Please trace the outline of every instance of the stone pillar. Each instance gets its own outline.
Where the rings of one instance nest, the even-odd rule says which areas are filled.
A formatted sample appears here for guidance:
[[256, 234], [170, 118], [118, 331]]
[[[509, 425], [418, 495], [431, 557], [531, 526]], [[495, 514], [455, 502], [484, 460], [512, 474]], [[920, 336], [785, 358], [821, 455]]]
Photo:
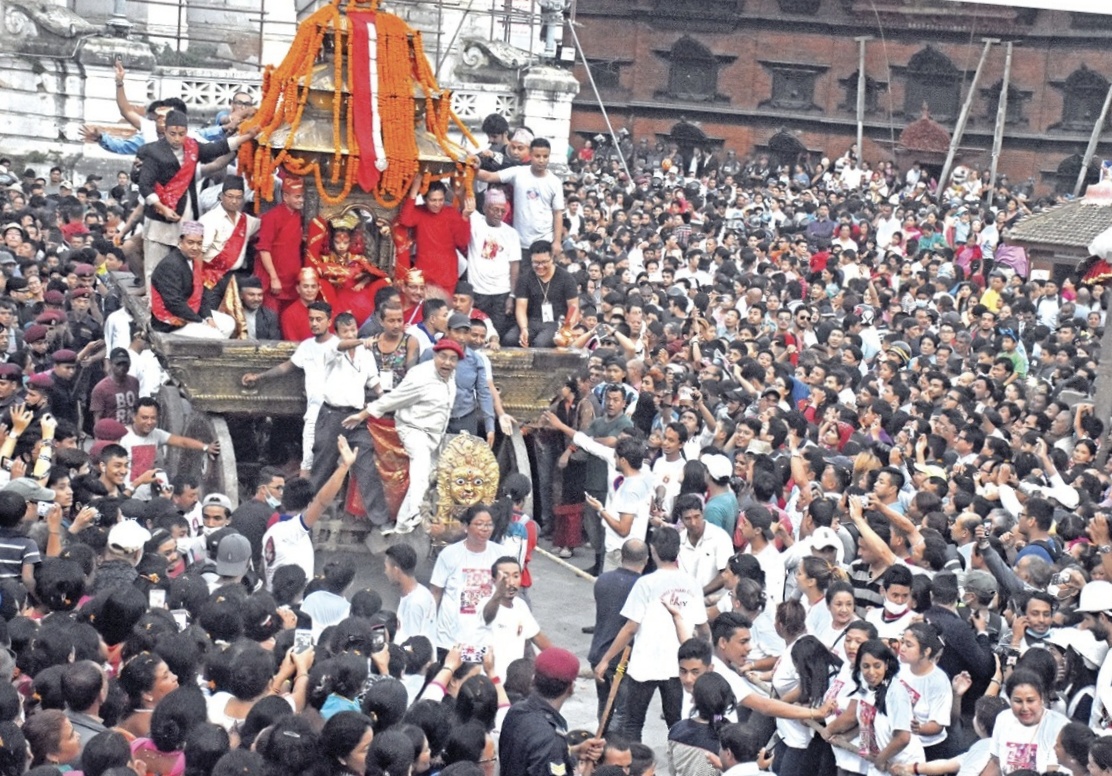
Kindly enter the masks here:
[[534, 65], [525, 70], [522, 77], [523, 106], [521, 123], [528, 127], [539, 137], [547, 138], [552, 144], [551, 160], [553, 164], [566, 165], [571, 121], [572, 101], [581, 87], [575, 77], [568, 71], [561, 68], [545, 65]]

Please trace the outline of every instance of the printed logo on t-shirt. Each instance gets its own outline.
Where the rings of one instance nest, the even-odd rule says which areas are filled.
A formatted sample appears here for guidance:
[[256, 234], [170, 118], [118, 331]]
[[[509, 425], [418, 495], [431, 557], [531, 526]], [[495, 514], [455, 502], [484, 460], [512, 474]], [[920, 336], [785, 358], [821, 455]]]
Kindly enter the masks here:
[[492, 596], [494, 589], [493, 579], [488, 568], [477, 568], [475, 569], [463, 569], [463, 588], [460, 595], [460, 614], [466, 615], [477, 613], [481, 601]]
[[264, 559], [267, 566], [271, 566], [275, 562], [276, 556], [276, 551], [274, 539], [273, 537], [269, 537], [266, 542], [264, 548]]
[[1037, 743], [1007, 743], [1004, 769], [1005, 773], [1023, 769], [1036, 769], [1038, 745]]
[[502, 247], [497, 241], [487, 238], [484, 242], [480, 254], [480, 258], [488, 260], [494, 260], [501, 251]]
[[918, 691], [904, 680], [900, 678], [900, 682], [909, 694], [912, 706], [916, 705], [922, 696]]
[[858, 704], [858, 718], [860, 726], [860, 734], [859, 738], [860, 744], [859, 753], [866, 757], [875, 757], [879, 752], [875, 731], [875, 719], [878, 711], [873, 704], [861, 700]]

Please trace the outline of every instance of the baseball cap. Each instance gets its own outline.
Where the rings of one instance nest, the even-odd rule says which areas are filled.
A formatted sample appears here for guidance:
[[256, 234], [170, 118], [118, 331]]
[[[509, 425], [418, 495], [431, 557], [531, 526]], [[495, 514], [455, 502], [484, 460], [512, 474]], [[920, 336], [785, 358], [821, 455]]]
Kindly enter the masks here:
[[965, 574], [963, 581], [963, 587], [968, 591], [975, 593], [980, 598], [987, 598], [998, 593], [998, 586], [996, 580], [990, 573], [980, 570], [971, 570]]
[[151, 537], [150, 532], [134, 520], [123, 520], [111, 528], [108, 535], [107, 543], [110, 549], [122, 553], [132, 553], [142, 549]]
[[220, 576], [240, 576], [247, 571], [252, 552], [249, 540], [241, 534], [235, 533], [230, 533], [222, 538], [218, 546], [216, 565], [216, 573]]
[[727, 457], [721, 454], [714, 454], [712, 455], [704, 455], [700, 458], [700, 462], [707, 468], [707, 472], [713, 480], [722, 480], [730, 477], [734, 468]]
[[109, 359], [111, 363], [124, 362], [130, 363], [130, 356], [127, 349], [118, 346], [111, 351]]
[[939, 478], [946, 481], [948, 478], [946, 470], [942, 467], [937, 465], [915, 463], [915, 470], [931, 478]]
[[234, 509], [233, 508], [230, 500], [226, 495], [219, 493], [210, 493], [203, 498], [202, 503], [202, 509], [211, 506], [219, 506], [230, 512]]
[[2, 490], [16, 493], [28, 501], [38, 501], [49, 502], [55, 500], [55, 491], [44, 487], [32, 478], [22, 477], [10, 481]]
[[470, 318], [463, 314], [457, 312], [452, 314], [449, 318], [448, 323], [448, 329], [469, 329], [471, 324]]
[[1079, 601], [1076, 611], [1084, 613], [1095, 613], [1105, 611], [1112, 611], [1112, 583], [1104, 580], [1095, 580], [1087, 583], [1081, 590]]

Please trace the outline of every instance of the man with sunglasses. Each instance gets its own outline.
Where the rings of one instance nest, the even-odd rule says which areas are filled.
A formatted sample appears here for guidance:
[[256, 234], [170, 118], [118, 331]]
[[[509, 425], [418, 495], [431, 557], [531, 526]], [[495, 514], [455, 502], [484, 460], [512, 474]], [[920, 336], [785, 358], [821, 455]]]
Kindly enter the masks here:
[[554, 339], [562, 320], [570, 320], [578, 316], [578, 286], [566, 269], [556, 266], [553, 257], [553, 244], [545, 240], [537, 240], [530, 245], [529, 251], [532, 271], [521, 272], [514, 290], [515, 303], [514, 314], [516, 324], [503, 336], [502, 345], [509, 347], [529, 347], [548, 348], [554, 346]]

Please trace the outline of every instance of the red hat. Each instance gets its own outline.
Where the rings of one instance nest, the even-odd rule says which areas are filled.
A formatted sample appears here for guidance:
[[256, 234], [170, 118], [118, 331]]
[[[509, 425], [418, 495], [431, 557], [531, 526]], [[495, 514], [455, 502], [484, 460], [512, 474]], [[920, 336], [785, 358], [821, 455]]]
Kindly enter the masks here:
[[52, 289], [53, 290], [46, 291], [43, 298], [45, 303], [50, 305], [61, 306], [65, 304], [65, 296], [60, 291]]
[[446, 339], [442, 339], [433, 346], [433, 352], [449, 350], [453, 352], [461, 359], [464, 357], [464, 353], [463, 349], [458, 343], [453, 340]]
[[29, 387], [41, 390], [47, 390], [53, 387], [53, 380], [50, 374], [45, 372], [33, 375], [28, 382]]
[[84, 298], [91, 297], [93, 293], [92, 289], [85, 287], [79, 287], [71, 292], [71, 298]]
[[565, 649], [554, 647], [549, 647], [539, 653], [535, 660], [535, 674], [557, 681], [568, 683], [573, 683], [579, 674], [580, 662], [577, 656]]
[[80, 263], [74, 266], [74, 274], [79, 277], [89, 277], [95, 275], [95, 268], [92, 264], [84, 263]]
[[52, 359], [55, 364], [76, 364], [77, 354], [73, 351], [69, 349], [61, 349], [52, 354]]
[[90, 233], [88, 227], [82, 222], [71, 222], [63, 225], [60, 230], [64, 238], [68, 239], [69, 238], [76, 235], [84, 235]]
[[128, 429], [125, 425], [113, 418], [103, 418], [95, 423], [93, 428], [94, 438], [99, 441], [108, 441], [113, 442], [117, 441], [126, 435]]
[[39, 324], [48, 325], [56, 324], [64, 322], [66, 319], [65, 314], [57, 310], [49, 310], [39, 314], [35, 319], [35, 323]]
[[24, 333], [24, 339], [26, 343], [33, 343], [43, 340], [47, 337], [48, 331], [47, 327], [41, 324], [35, 324], [28, 327]]
[[282, 180], [282, 191], [285, 193], [304, 193], [304, 179], [300, 177], [289, 177]]

